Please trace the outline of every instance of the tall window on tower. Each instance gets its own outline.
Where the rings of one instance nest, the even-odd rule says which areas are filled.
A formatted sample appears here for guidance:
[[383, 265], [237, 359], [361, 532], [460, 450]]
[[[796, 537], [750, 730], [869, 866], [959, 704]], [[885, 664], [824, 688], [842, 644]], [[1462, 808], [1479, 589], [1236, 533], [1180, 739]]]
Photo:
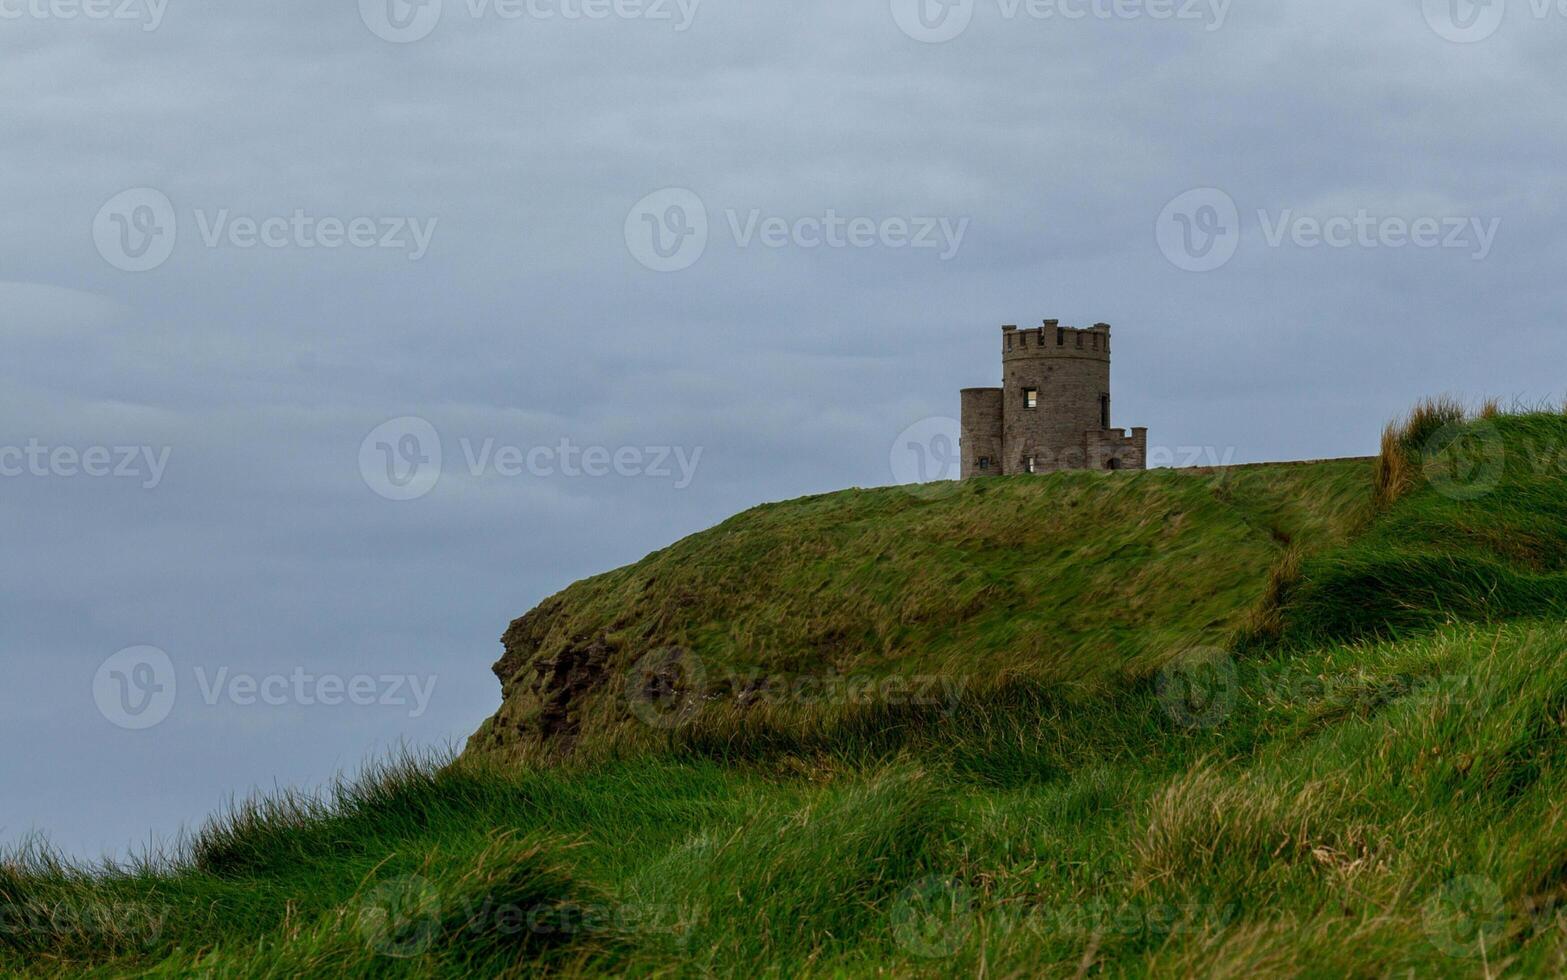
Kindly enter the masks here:
[[1038, 388], [1025, 388], [1023, 393], [1025, 408], [1029, 410], [1037, 409], [1038, 401]]
[[1101, 428], [1108, 429], [1111, 427], [1110, 422], [1110, 397], [1107, 393], [1100, 396], [1101, 421]]

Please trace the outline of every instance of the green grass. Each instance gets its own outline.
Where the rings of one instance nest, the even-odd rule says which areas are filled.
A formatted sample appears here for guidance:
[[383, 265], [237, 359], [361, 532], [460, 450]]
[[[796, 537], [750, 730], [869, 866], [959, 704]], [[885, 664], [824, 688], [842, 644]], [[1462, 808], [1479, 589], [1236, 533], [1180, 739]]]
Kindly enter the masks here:
[[[408, 758], [385, 763], [319, 797], [256, 800], [139, 867], [79, 868], [27, 849], [0, 862], [0, 974], [105, 976], [866, 975], [1524, 976], [1567, 972], [1567, 632], [1561, 590], [1567, 479], [1549, 453], [1567, 445], [1567, 418], [1537, 414], [1485, 419], [1506, 460], [1476, 497], [1476, 471], [1414, 481], [1375, 513], [1370, 462], [1246, 468], [1222, 473], [1076, 474], [966, 486], [928, 497], [892, 490], [852, 492], [761, 508], [549, 601], [508, 632], [508, 706], [459, 760]], [[755, 678], [822, 674], [879, 678], [922, 672], [973, 679], [931, 698], [758, 696]], [[681, 724], [655, 729], [633, 719], [623, 678], [648, 645], [684, 647], [712, 680], [694, 700], [677, 684], [647, 701]]]
[[797, 677], [940, 677], [976, 690], [1027, 679], [1092, 693], [1146, 672], [1189, 646], [1224, 645], [1246, 625], [1268, 573], [1286, 557], [1342, 544], [1368, 516], [1369, 460], [1196, 472], [1077, 473], [971, 481], [922, 492], [899, 488], [838, 493], [756, 508], [617, 571], [579, 582], [511, 625], [504, 639], [507, 654], [496, 667], [506, 697], [503, 709], [474, 739], [472, 751], [523, 756], [591, 753], [646, 743], [651, 730], [624, 710], [625, 676], [650, 651], [673, 650], [702, 668], [706, 695], [725, 704], [742, 704], [759, 677], [782, 685]]
[[[1285, 590], [1284, 602], [1294, 638], [1313, 640], [1386, 635], [1458, 621], [1496, 621], [1525, 616], [1562, 618], [1567, 612], [1567, 439], [1560, 415], [1537, 413], [1480, 420], [1437, 442], [1444, 451], [1418, 463], [1433, 476], [1405, 495], [1366, 533], [1347, 545], [1306, 559], [1299, 584]], [[1436, 432], [1424, 431], [1418, 446], [1428, 445]]]

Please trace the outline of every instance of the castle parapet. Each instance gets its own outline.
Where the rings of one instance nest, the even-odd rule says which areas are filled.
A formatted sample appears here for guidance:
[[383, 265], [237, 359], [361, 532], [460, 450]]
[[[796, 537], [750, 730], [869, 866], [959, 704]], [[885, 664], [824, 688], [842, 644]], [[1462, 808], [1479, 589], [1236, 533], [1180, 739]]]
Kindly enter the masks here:
[[1003, 326], [1003, 359], [1026, 357], [1064, 357], [1109, 360], [1111, 326], [1102, 322], [1090, 328], [1062, 326], [1058, 320], [1046, 320], [1041, 327], [1021, 330], [1011, 325]]
[[1147, 427], [1136, 427], [1128, 431], [1116, 428], [1091, 430], [1085, 432], [1085, 458], [1087, 469], [1136, 470], [1146, 469], [1147, 453]]

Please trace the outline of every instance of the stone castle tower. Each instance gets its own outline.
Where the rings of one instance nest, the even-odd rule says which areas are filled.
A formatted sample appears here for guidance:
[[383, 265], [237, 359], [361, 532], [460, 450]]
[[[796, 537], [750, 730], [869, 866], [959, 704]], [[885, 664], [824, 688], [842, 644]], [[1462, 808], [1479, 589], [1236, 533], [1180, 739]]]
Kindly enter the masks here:
[[1002, 327], [1003, 388], [965, 388], [961, 393], [961, 478], [1048, 472], [1069, 469], [1146, 469], [1147, 428], [1133, 428], [1130, 435], [1111, 427], [1110, 398], [1110, 325], [1102, 323], [1086, 329], [1064, 327], [1056, 320], [1045, 320], [1041, 328], [1020, 330], [1015, 326]]

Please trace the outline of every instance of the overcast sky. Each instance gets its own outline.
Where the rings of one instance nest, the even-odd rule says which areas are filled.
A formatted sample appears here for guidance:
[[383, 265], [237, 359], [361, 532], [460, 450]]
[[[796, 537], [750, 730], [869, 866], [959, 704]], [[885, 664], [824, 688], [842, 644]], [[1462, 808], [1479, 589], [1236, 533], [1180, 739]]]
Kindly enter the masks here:
[[40, 831], [77, 856], [114, 852], [197, 823], [233, 793], [318, 782], [394, 745], [460, 742], [499, 704], [490, 666], [507, 622], [576, 579], [626, 563], [756, 503], [918, 476], [893, 448], [951, 429], [959, 387], [998, 384], [1001, 324], [1114, 324], [1116, 423], [1148, 426], [1154, 452], [1254, 461], [1370, 454], [1385, 419], [1425, 393], [1561, 398], [1567, 343], [1562, 330], [1566, 17], [1526, 0], [1233, 0], [887, 2], [684, 0], [273, 0], [0, 0], [0, 507], [5, 535], [0, 588], [0, 843]]

